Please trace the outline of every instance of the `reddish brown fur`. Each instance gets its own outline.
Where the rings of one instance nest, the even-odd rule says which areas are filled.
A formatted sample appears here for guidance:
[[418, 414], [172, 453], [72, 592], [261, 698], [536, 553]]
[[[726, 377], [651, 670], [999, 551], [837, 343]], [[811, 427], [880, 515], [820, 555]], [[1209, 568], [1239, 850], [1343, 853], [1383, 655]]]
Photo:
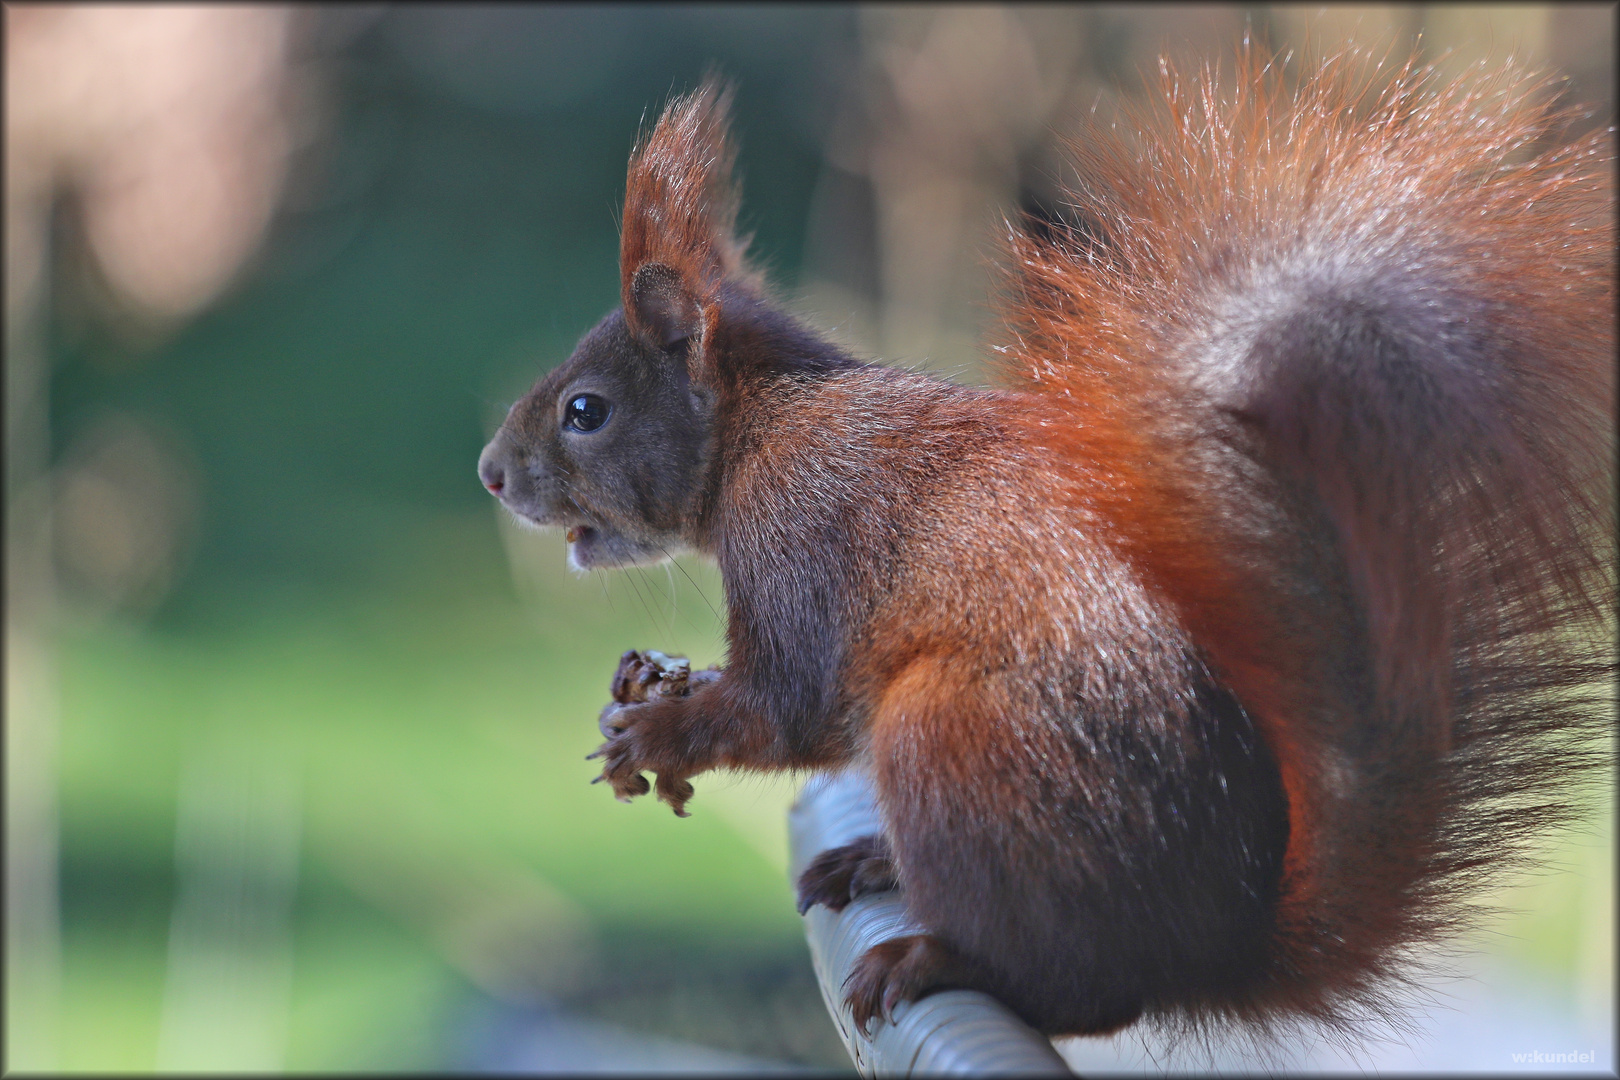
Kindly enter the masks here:
[[[897, 879], [926, 934], [866, 957], [849, 989], [859, 1020], [945, 984], [985, 988], [1047, 1032], [1105, 1032], [1137, 1017], [1341, 1020], [1378, 1002], [1410, 947], [1456, 922], [1453, 898], [1569, 809], [1561, 791], [1601, 719], [1579, 689], [1613, 669], [1600, 644], [1607, 563], [1613, 232], [1602, 138], [1531, 154], [1555, 129], [1536, 84], [1514, 77], [1450, 90], [1409, 69], [1373, 94], [1367, 70], [1337, 60], [1293, 93], [1246, 53], [1236, 102], [1188, 98], [1166, 71], [1167, 109], [1133, 148], [1099, 139], [1081, 147], [1084, 230], [1009, 236], [1007, 391], [975, 390], [852, 360], [767, 303], [734, 235], [724, 95], [713, 82], [673, 105], [631, 158], [622, 249], [624, 312], [611, 314], [510, 416], [480, 463], [486, 482], [523, 517], [595, 530], [603, 560], [649, 557], [676, 541], [715, 557], [727, 586], [729, 666], [712, 684], [616, 714], [603, 775], [622, 798], [648, 792], [641, 770], [657, 771], [659, 796], [680, 810], [701, 770], [871, 766], [889, 834], [826, 854], [800, 884], [804, 901], [834, 904]], [[605, 435], [562, 431], [557, 409], [579, 392], [622, 394]]]

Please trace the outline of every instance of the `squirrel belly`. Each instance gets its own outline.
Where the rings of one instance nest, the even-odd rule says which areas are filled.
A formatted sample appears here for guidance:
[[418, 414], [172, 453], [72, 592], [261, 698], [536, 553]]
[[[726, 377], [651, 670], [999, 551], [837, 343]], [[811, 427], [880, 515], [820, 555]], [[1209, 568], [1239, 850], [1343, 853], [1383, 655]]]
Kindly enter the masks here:
[[601, 774], [621, 799], [656, 791], [680, 813], [705, 770], [871, 767], [886, 833], [820, 856], [800, 880], [801, 908], [897, 884], [922, 932], [869, 951], [846, 990], [862, 1025], [903, 1001], [952, 985], [987, 990], [1046, 1033], [1105, 1033], [1137, 1019], [1349, 1022], [1381, 1011], [1417, 948], [1462, 924], [1460, 899], [1574, 812], [1569, 788], [1610, 726], [1599, 694], [1613, 674], [1613, 217], [1607, 136], [1564, 141], [1545, 86], [1515, 73], [1452, 87], [1413, 67], [1387, 77], [1341, 57], [1285, 93], [1277, 67], [1245, 52], [1234, 97], [1189, 94], [1167, 68], [1161, 106], [1131, 145], [1099, 133], [1074, 149], [1087, 188], [1071, 194], [1080, 223], [1009, 228], [995, 391], [856, 361], [771, 303], [736, 236], [726, 91], [713, 81], [671, 105], [631, 155], [621, 249], [621, 304], [514, 408], [480, 460], [480, 479], [519, 517], [569, 529], [571, 555], [581, 567], [654, 561], [681, 547], [715, 558], [726, 586], [728, 664], [699, 687], [615, 710]]

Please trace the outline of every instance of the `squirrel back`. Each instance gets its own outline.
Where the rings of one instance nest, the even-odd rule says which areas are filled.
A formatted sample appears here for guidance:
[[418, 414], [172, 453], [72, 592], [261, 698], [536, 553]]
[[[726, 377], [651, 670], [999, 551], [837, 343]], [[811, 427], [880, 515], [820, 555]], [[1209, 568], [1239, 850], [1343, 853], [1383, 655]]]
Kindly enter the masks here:
[[714, 81], [672, 104], [631, 156], [621, 250], [622, 303], [513, 409], [480, 460], [480, 478], [521, 520], [566, 528], [575, 567], [635, 566], [686, 547], [716, 559], [727, 591], [727, 667], [685, 693], [615, 703], [603, 715], [602, 777], [625, 800], [652, 790], [681, 813], [706, 769], [871, 769], [886, 833], [820, 855], [800, 879], [801, 909], [898, 885], [921, 932], [870, 949], [845, 988], [858, 1023], [945, 986], [984, 988], [1048, 1033], [1108, 1032], [1137, 1018], [1345, 1021], [1383, 1012], [1383, 991], [1419, 945], [1460, 924], [1467, 890], [1524, 856], [1535, 833], [1570, 816], [1570, 787], [1607, 727], [1597, 695], [1612, 672], [1613, 219], [1605, 135], [1562, 144], [1546, 85], [1512, 73], [1457, 89], [1409, 67], [1375, 89], [1373, 70], [1341, 58], [1285, 94], [1279, 72], [1245, 51], [1235, 99], [1187, 91], [1171, 71], [1136, 144], [1096, 134], [1080, 145], [1076, 223], [1009, 229], [1002, 390], [967, 388], [853, 359], [772, 303], [735, 237], [725, 91]]
[[1612, 635], [1614, 240], [1608, 133], [1562, 145], [1546, 82], [1513, 72], [1450, 87], [1410, 64], [1378, 88], [1366, 64], [1340, 56], [1285, 93], [1280, 73], [1245, 50], [1231, 101], [1160, 70], [1165, 109], [1136, 117], [1142, 137], [1072, 144], [1083, 186], [1070, 194], [1080, 224], [1010, 229], [1003, 370], [1011, 381], [1055, 402], [1071, 420], [1046, 437], [1064, 459], [1108, 468], [1110, 481], [1083, 492], [1132, 564], [1175, 608], [1219, 677], [1254, 719], [1276, 759], [1290, 815], [1269, 974], [1217, 1010], [1255, 1017], [1279, 1010], [1332, 1020], [1371, 1002], [1413, 946], [1460, 923], [1459, 900], [1485, 876], [1522, 859], [1534, 834], [1571, 817], [1570, 788], [1596, 757]]

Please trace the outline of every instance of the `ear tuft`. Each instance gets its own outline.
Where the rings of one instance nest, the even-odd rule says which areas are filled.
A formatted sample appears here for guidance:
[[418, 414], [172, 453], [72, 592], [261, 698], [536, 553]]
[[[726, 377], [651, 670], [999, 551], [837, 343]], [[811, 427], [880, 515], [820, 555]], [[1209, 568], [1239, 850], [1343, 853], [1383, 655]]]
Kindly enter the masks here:
[[633, 333], [662, 347], [699, 332], [702, 312], [717, 304], [725, 281], [753, 283], [743, 257], [745, 244], [733, 234], [738, 202], [731, 175], [735, 154], [727, 133], [732, 90], [710, 75], [694, 93], [670, 102], [652, 131], [638, 142], [629, 163], [621, 245], [621, 288], [623, 308]]

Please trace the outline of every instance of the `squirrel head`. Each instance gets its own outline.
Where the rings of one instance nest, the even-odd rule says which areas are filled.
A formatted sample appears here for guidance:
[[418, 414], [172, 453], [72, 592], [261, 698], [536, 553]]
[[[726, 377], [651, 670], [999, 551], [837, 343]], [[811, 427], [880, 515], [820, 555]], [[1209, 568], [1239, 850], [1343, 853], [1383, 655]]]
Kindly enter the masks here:
[[584, 337], [571, 356], [517, 402], [479, 459], [479, 479], [515, 516], [528, 523], [567, 529], [570, 564], [577, 569], [654, 564], [693, 544], [700, 506], [713, 467], [718, 337], [722, 300], [758, 287], [742, 258], [745, 244], [734, 236], [737, 197], [730, 178], [734, 154], [726, 133], [731, 92], [711, 76], [696, 92], [671, 102], [652, 131], [640, 140], [630, 159], [621, 242], [621, 304]]

